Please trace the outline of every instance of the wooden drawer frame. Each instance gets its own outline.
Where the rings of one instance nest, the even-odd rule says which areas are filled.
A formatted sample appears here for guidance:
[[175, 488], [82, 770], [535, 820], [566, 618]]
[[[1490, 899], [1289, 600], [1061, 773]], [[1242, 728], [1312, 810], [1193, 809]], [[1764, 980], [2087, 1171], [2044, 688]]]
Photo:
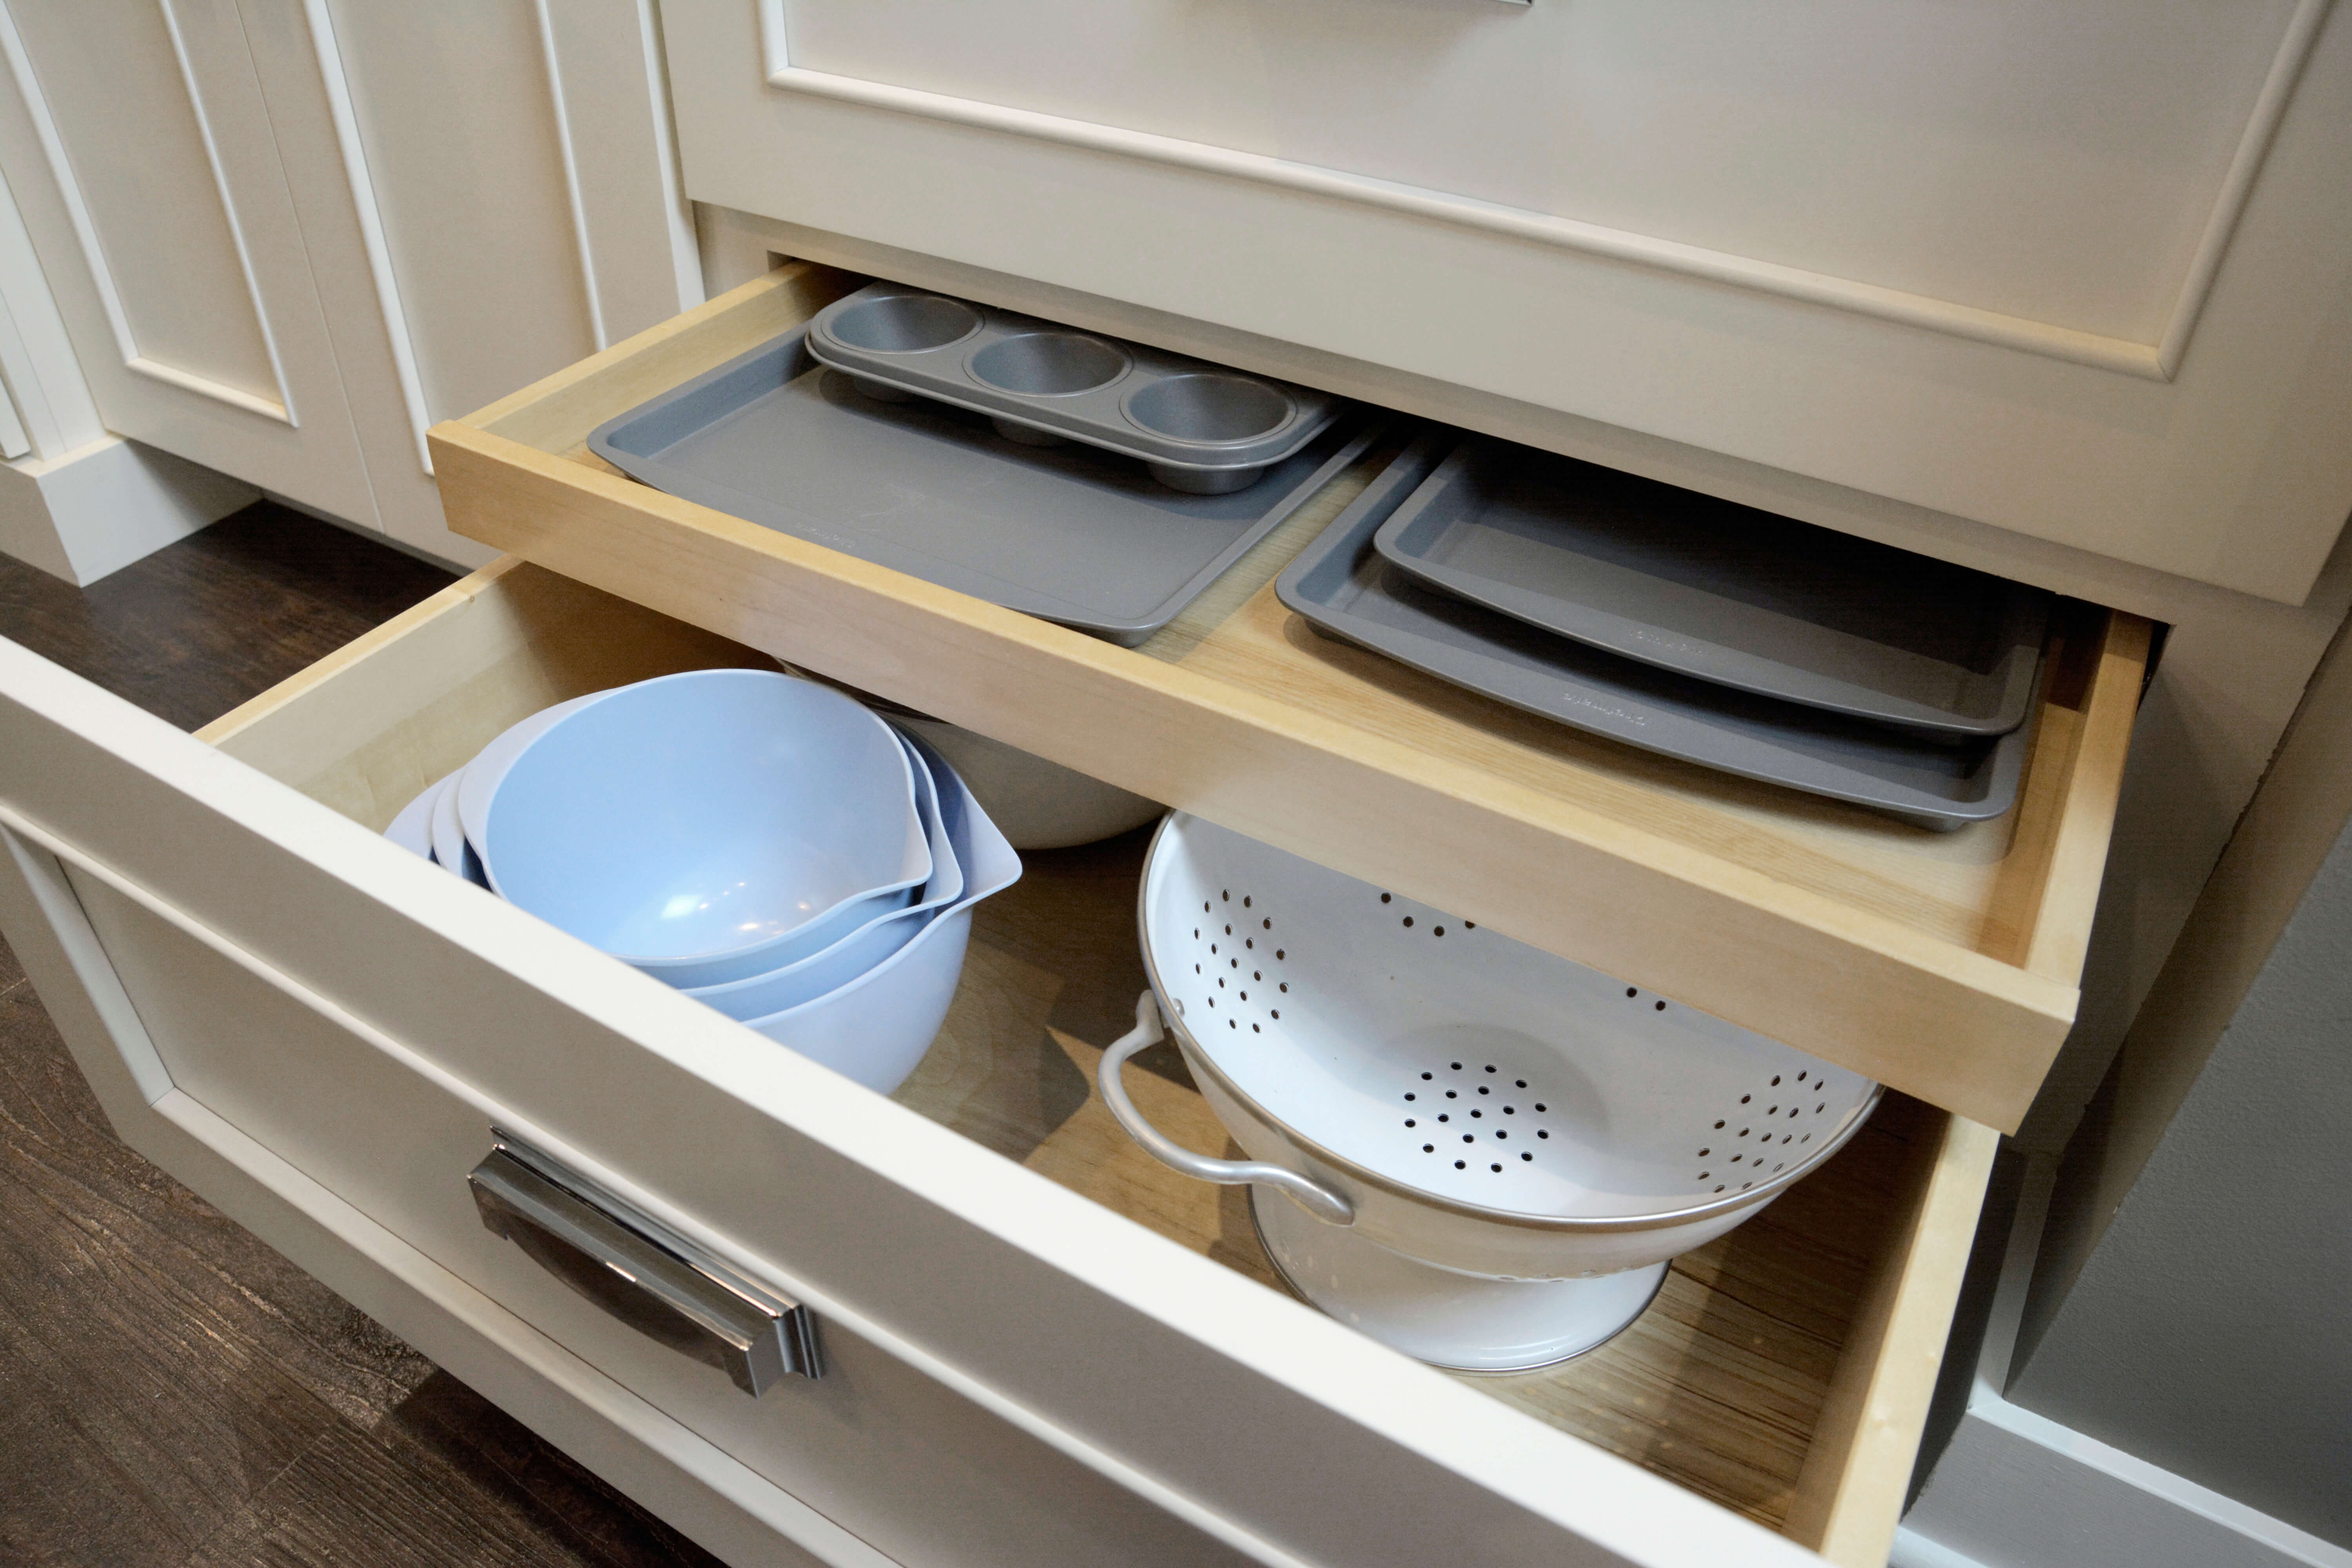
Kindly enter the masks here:
[[[1048, 899], [975, 941], [1007, 956], [974, 958], [938, 1058], [890, 1105], [410, 858], [368, 832], [503, 725], [551, 700], [664, 669], [758, 659], [744, 649], [511, 559], [457, 584], [205, 731], [226, 757], [17, 650], [0, 648], [0, 919], [119, 1129], [202, 1190], [280, 1227], [290, 1206], [327, 1227], [299, 1255], [477, 1382], [518, 1390], [520, 1410], [608, 1473], [643, 1477], [629, 1447], [657, 1428], [673, 1454], [690, 1438], [652, 1389], [611, 1388], [602, 1407], [638, 1412], [612, 1429], [550, 1416], [532, 1382], [553, 1347], [486, 1300], [462, 1328], [403, 1293], [435, 1269], [319, 1172], [255, 1141], [236, 1079], [178, 1085], [136, 1018], [138, 964], [116, 970], [72, 889], [99, 883], [166, 918], [215, 955], [290, 983], [330, 1026], [549, 1124], [530, 1131], [708, 1247], [1152, 1502], [1268, 1562], [1387, 1558], [1425, 1528], [1503, 1561], [1556, 1557], [1563, 1524], [1605, 1561], [1660, 1565], [1780, 1560], [1776, 1543], [1727, 1513], [1370, 1343], [1105, 1212], [1108, 1204], [1192, 1250], [1215, 1253], [1212, 1191], [1168, 1176], [1115, 1138], [1091, 1098], [1016, 1168], [933, 1123], [969, 1121], [975, 1058], [1039, 1048], [1038, 1014], [1008, 1005], [1003, 973], [1026, 968], [1034, 994], [1066, 993], [1132, 941], [1121, 888], [1116, 921], [1072, 922]], [[1799, 1432], [1804, 1458], [1786, 1495], [1784, 1533], [1855, 1568], [1885, 1561], [1996, 1142], [1984, 1126], [1899, 1101], [1882, 1113], [1884, 1189], [1845, 1184], [1858, 1218], [1819, 1209], [1775, 1246], [1803, 1261], [1844, 1246], [1863, 1260], [1822, 1321], [1843, 1326], [1810, 1352], [1834, 1359]], [[845, 1254], [811, 1279], [767, 1223], [776, 1202], [712, 1184], [709, 1154], [666, 1134], [688, 1110], [814, 1171], [871, 1224], [918, 1226], [958, 1291], [1013, 1291], [1016, 1307], [924, 1319], [929, 1295], [887, 1300], [883, 1261]], [[1787, 1389], [1726, 1365], [1739, 1336], [1669, 1335], [1617, 1365], [1632, 1392], [1588, 1425], [1520, 1390], [1489, 1389], [1571, 1431], [1641, 1423], [1645, 1405], [1682, 1409], [1680, 1435], [1789, 1423]], [[1234, 1467], [1294, 1465], [1302, 1451], [1395, 1470], [1379, 1480], [1421, 1515], [1403, 1528], [1350, 1521], [1362, 1476], [1289, 1517], [1296, 1552], [1216, 1511]], [[1768, 1334], [1804, 1331], [1751, 1308], [1757, 1270], [1697, 1254], [1681, 1281], [1702, 1317], [1741, 1311]], [[1232, 1413], [1234, 1458], [1167, 1445], [1152, 1405], [1182, 1393]], [[873, 1560], [820, 1510], [780, 1498], [762, 1517], [792, 1517], [791, 1538], [836, 1562]], [[1197, 1138], [1210, 1135], [1197, 1095], [1145, 1074], [1155, 1113]], [[1042, 1346], [1024, 1309], [1059, 1314], [1066, 1342]], [[428, 996], [388, 980], [383, 968], [436, 975]], [[1099, 1039], [1049, 1037], [1079, 1068]], [[1678, 1436], [1672, 1420], [1653, 1419], [1633, 1451]], [[647, 1085], [695, 1100], [648, 1110]], [[701, 1512], [679, 1521], [721, 1542]]]
[[[1487, 1486], [1510, 1474], [1573, 1488], [1558, 1515], [1605, 1540], [1611, 1510], [1576, 1500], [1599, 1481], [1589, 1451], [1486, 1400], [1435, 1399], [1429, 1373], [1261, 1293], [1234, 1299], [1226, 1270], [1157, 1254], [1146, 1276], [1097, 1265], [1133, 1232], [1093, 1205], [1045, 1203], [1055, 1184], [1094, 1199], [1189, 1248], [1264, 1279], [1263, 1263], [1235, 1258], [1217, 1191], [1171, 1175], [1117, 1136], [1095, 1095], [1056, 1121], [1036, 1123], [1018, 1173], [963, 1139], [917, 1136], [925, 1120], [987, 1135], [1007, 1111], [973, 1085], [1035, 1074], [1040, 1051], [1062, 1050], [1082, 1072], [1103, 1040], [1046, 1029], [1033, 1001], [1132, 980], [1131, 883], [1118, 883], [1091, 911], [1056, 900], [1045, 858], [981, 928], [949, 1030], [895, 1107], [805, 1065], [784, 1073], [768, 1043], [437, 874], [416, 881], [415, 862], [286, 793], [287, 784], [371, 830], [507, 723], [551, 700], [651, 672], [760, 659], [749, 651], [511, 559], [479, 572], [206, 729], [203, 738], [274, 779], [212, 773], [212, 793], [332, 868], [342, 900], [390, 897], [518, 985], [547, 984], [546, 953], [582, 1008], [627, 1021], [647, 1054], [684, 1065], [778, 1123], [804, 1121], [853, 1158], [872, 1158], [913, 1195], [964, 1194], [975, 1223], [1037, 1247], [1046, 1223], [1055, 1266], [1086, 1289], [1132, 1295], [1139, 1279], [1224, 1305], [1213, 1342], [1270, 1332], [1248, 1355], [1263, 1367], [1296, 1363], [1301, 1395], [1330, 1405], [1334, 1335], [1358, 1386], [1349, 1418], [1389, 1434], [1435, 1426], [1472, 1438], [1420, 1447]], [[1705, 1479], [1670, 1456], [1679, 1443], [1737, 1455], [1745, 1434], [1771, 1430], [1801, 1446], [1802, 1462], [1775, 1509], [1786, 1535], [1853, 1568], [1885, 1559], [1997, 1141], [1989, 1128], [1898, 1100], [1871, 1131], [1877, 1163], [1819, 1177], [1734, 1236], [1754, 1245], [1738, 1259], [1722, 1242], [1684, 1261], [1646, 1343], [1638, 1331], [1561, 1376], [1475, 1385], [1688, 1483]], [[0, 765], [0, 825], [117, 891], [153, 879], [119, 855], [94, 855], [116, 808]], [[455, 1038], [418, 1043], [440, 1072], [532, 1111], [539, 1073], [605, 1049], [574, 1029], [493, 1062]], [[740, 1266], [874, 1334], [871, 1318], [740, 1233], [731, 1215], [665, 1205], [657, 1174], [651, 1193], [619, 1187]], [[1669, 1534], [1720, 1560], [1769, 1561], [1767, 1542], [1703, 1502], [1678, 1497]], [[1018, 1410], [1037, 1404], [1035, 1389], [997, 1387], [922, 1335], [886, 1339], [905, 1355], [933, 1359], [969, 1393]], [[1202, 1144], [1218, 1135], [1196, 1093], [1150, 1074], [1138, 1077], [1156, 1118]], [[1841, 1251], [1863, 1260], [1811, 1308], [1773, 1311], [1771, 1277], [1833, 1273]], [[0, 910], [46, 996], [63, 981], [43, 969], [19, 886], [0, 889]], [[1138, 1484], [1111, 1435], [1063, 1431], [1058, 1444], [1127, 1486]], [[263, 1124], [259, 1103], [240, 1111], [234, 1078], [180, 1122]], [[186, 917], [246, 950], [268, 950], [226, 905]], [[1815, 1396], [1790, 1401], [1789, 1366], [1825, 1354], [1834, 1360]], [[1646, 1531], [1621, 1542], [1625, 1561], [1690, 1562]], [[548, 1133], [612, 1158], [614, 1133], [573, 1121]], [[121, 754], [191, 746], [145, 720]], [[0, 701], [0, 742], [37, 740], [38, 721]], [[1811, 1338], [1794, 1356], [1745, 1342], [1760, 1333]], [[138, 1089], [148, 1103], [190, 1100], [189, 1090], [161, 1081]], [[74, 1038], [96, 1081], [109, 1079], [100, 1045]], [[109, 1103], [119, 1122], [132, 1126], [147, 1107]], [[1734, 1324], [1725, 1334], [1684, 1331], [1720, 1315]], [[330, 923], [347, 923], [352, 907], [321, 907]]]
[[2002, 820], [1934, 836], [1859, 811], [1625, 750], [1523, 715], [1315, 637], [1273, 598], [1272, 577], [1367, 479], [1347, 475], [1238, 565], [1183, 617], [1139, 650], [1122, 649], [631, 483], [583, 451], [596, 425], [797, 323], [861, 280], [802, 263], [782, 268], [429, 435], [450, 527], [580, 581], [1430, 902], [1861, 1071], [1935, 1105], [2000, 1129], [2015, 1129], [2069, 1028], [2152, 633], [2145, 619], [2086, 605], [2069, 606], [2018, 808]]

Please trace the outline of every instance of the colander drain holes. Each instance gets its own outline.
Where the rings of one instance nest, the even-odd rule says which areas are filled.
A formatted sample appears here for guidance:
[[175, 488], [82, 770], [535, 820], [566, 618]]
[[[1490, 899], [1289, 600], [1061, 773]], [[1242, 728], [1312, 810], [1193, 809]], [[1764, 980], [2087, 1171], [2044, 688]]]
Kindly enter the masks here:
[[[1803, 1114], [1801, 1103], [1783, 1107], [1776, 1102], [1768, 1105], [1761, 1116], [1794, 1119]], [[1764, 1163], [1760, 1151], [1744, 1155], [1735, 1154], [1730, 1157], [1732, 1163], [1747, 1163], [1761, 1178]], [[1810, 1144], [1812, 1134], [1780, 1133], [1776, 1141], [1781, 1145]], [[1824, 1080], [1813, 1079], [1809, 1068], [1797, 1072], [1794, 1082], [1822, 1088]], [[1775, 1133], [1769, 1126], [1757, 1143], [1769, 1148], [1775, 1142]], [[1765, 1087], [1769, 1089], [1784, 1085], [1786, 1075], [1773, 1074]], [[1755, 1135], [1752, 1126], [1739, 1129], [1736, 1136], [1744, 1140]], [[1812, 1114], [1826, 1114], [1827, 1101], [1817, 1101]], [[1697, 1151], [1699, 1160], [1706, 1160], [1711, 1152], [1711, 1144]], [[1740, 1095], [1739, 1105], [1752, 1105], [1753, 1094]], [[1771, 1166], [1772, 1174], [1787, 1169], [1786, 1160]], [[1727, 1129], [1727, 1120], [1716, 1120], [1712, 1125], [1718, 1131]], [[1702, 1170], [1697, 1174], [1698, 1181], [1708, 1181], [1709, 1172]], [[1747, 1191], [1755, 1184], [1743, 1184], [1740, 1190]], [[1713, 1191], [1722, 1192], [1726, 1188], [1719, 1184]]]
[[[1450, 1062], [1446, 1069], [1455, 1072], [1469, 1070], [1501, 1076], [1501, 1068], [1495, 1064], [1482, 1064], [1475, 1068], [1464, 1062]], [[1489, 1173], [1500, 1173], [1505, 1168], [1500, 1157], [1515, 1152], [1507, 1149], [1496, 1149], [1496, 1158], [1486, 1161]], [[1486, 1130], [1497, 1144], [1508, 1142], [1509, 1129], [1497, 1127]], [[1517, 1116], [1520, 1109], [1517, 1104], [1499, 1104], [1500, 1115]], [[1476, 1145], [1477, 1129], [1460, 1134], [1463, 1144]], [[1483, 1083], [1477, 1085], [1477, 1094], [1494, 1100], [1494, 1086]], [[1516, 1151], [1522, 1163], [1534, 1163], [1535, 1156], [1531, 1150]], [[1418, 1090], [1402, 1091], [1403, 1101], [1418, 1104]], [[1418, 1081], [1433, 1081], [1436, 1069], [1422, 1070]], [[1485, 1108], [1470, 1108], [1470, 1118], [1484, 1121]], [[1458, 1100], [1462, 1091], [1451, 1088], [1444, 1091], [1447, 1100]], [[1514, 1077], [1509, 1080], [1516, 1088], [1527, 1089], [1528, 1080]], [[1549, 1129], [1536, 1128], [1535, 1136], [1540, 1140], [1549, 1140]], [[1419, 1116], [1403, 1119], [1406, 1129], [1416, 1129]], [[1451, 1113], [1440, 1112], [1435, 1119], [1441, 1124], [1451, 1121]], [[1538, 1101], [1531, 1108], [1538, 1113], [1549, 1110], [1546, 1102]], [[1435, 1144], [1424, 1142], [1421, 1147], [1423, 1153], [1435, 1152]], [[1455, 1169], [1468, 1170], [1470, 1160], [1456, 1161]]]

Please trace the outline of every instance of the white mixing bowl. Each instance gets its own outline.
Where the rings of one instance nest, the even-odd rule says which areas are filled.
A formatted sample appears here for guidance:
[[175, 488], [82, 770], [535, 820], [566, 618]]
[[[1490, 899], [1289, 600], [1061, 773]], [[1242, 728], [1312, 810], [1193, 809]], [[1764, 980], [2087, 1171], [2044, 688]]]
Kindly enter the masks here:
[[852, 902], [915, 887], [930, 873], [930, 851], [915, 802], [912, 762], [888, 726], [856, 702], [818, 683], [760, 670], [689, 671], [617, 689], [569, 710], [529, 741], [495, 786], [478, 849], [492, 889], [506, 900], [676, 985], [706, 984], [756, 973], [799, 931]]

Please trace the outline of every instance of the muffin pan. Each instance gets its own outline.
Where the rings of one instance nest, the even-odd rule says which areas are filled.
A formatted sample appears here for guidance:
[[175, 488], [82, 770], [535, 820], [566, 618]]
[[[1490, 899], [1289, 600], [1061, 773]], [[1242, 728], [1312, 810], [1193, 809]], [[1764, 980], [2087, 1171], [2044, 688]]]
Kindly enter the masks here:
[[1246, 488], [1316, 439], [1339, 416], [1343, 402], [1328, 395], [1005, 311], [885, 283], [870, 285], [828, 306], [809, 323], [808, 348], [818, 360], [847, 374], [863, 395], [886, 403], [921, 396], [985, 414], [1005, 438], [1031, 446], [1078, 442], [1141, 460], [1153, 479], [1180, 491], [1217, 496]]
[[2014, 803], [2032, 727], [2021, 724], [2006, 735], [1950, 744], [1885, 725], [1747, 693], [1601, 650], [1425, 586], [1382, 558], [1373, 538], [1441, 463], [1453, 437], [1425, 436], [1412, 444], [1283, 572], [1276, 586], [1282, 602], [1327, 636], [1354, 643], [1439, 679], [1600, 736], [1706, 766], [1866, 806], [1938, 831], [2002, 816]]
[[[1322, 430], [1270, 464], [1263, 482], [1237, 494], [1183, 494], [1151, 481], [1129, 459], [1080, 444], [1042, 449], [1009, 437], [984, 415], [926, 398], [878, 402], [812, 357], [805, 329], [796, 329], [598, 427], [587, 443], [597, 456], [645, 484], [751, 521], [979, 597], [1131, 646], [1147, 638], [1362, 451], [1370, 436], [1326, 420]], [[956, 330], [957, 301], [940, 300], [928, 316], [904, 315], [874, 327], [877, 342]]]
[[2045, 591], [1601, 467], [1486, 440], [1457, 448], [1379, 531], [1374, 545], [1391, 564], [1433, 586], [1598, 648], [1746, 691], [1929, 732], [1994, 736], [2018, 728], [2029, 711], [2053, 595]]

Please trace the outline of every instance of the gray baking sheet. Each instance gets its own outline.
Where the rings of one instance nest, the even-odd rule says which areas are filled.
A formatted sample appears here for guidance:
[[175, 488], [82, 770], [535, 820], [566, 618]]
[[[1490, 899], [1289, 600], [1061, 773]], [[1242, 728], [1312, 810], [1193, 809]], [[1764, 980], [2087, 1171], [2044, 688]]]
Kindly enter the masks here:
[[1380, 530], [1374, 545], [1390, 563], [1430, 585], [1612, 653], [1750, 692], [1928, 731], [1993, 736], [2016, 729], [2029, 714], [2053, 596], [2040, 589], [1589, 463], [1480, 439], [1459, 447]]
[[1160, 628], [1254, 544], [1352, 461], [1371, 437], [1345, 418], [1246, 489], [1217, 497], [1181, 493], [1157, 483], [1130, 460], [1085, 446], [1034, 447], [998, 436], [983, 415], [932, 402], [880, 403], [856, 394], [842, 374], [818, 365], [798, 328], [602, 426], [589, 438], [590, 450], [636, 479], [674, 495], [941, 585], [1133, 646]]
[[1610, 654], [1422, 584], [1383, 559], [1372, 543], [1380, 528], [1436, 468], [1457, 437], [1432, 435], [1417, 439], [1285, 570], [1276, 584], [1282, 602], [1327, 635], [1362, 646], [1437, 678], [1609, 739], [1723, 771], [1874, 808], [1938, 831], [2000, 816], [2015, 800], [2032, 727], [2026, 724], [2000, 738], [1950, 743], [1810, 708], [1754, 696]]

